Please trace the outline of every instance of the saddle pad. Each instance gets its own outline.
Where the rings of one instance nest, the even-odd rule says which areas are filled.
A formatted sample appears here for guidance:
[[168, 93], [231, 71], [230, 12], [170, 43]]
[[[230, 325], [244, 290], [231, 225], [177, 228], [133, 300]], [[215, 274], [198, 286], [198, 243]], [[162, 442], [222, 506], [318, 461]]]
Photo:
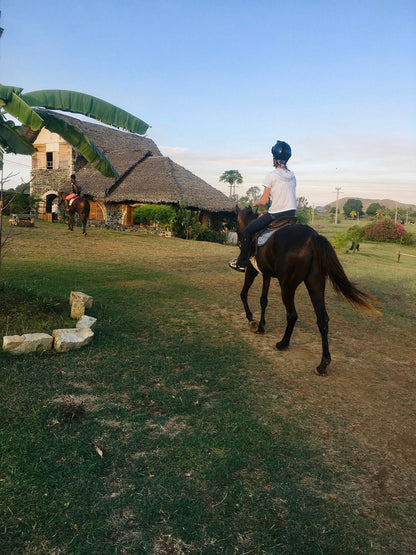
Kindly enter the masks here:
[[267, 228], [258, 235], [257, 240], [257, 246], [264, 246], [273, 234], [282, 229], [288, 225], [292, 225], [289, 221], [278, 227], [272, 228], [273, 229]]

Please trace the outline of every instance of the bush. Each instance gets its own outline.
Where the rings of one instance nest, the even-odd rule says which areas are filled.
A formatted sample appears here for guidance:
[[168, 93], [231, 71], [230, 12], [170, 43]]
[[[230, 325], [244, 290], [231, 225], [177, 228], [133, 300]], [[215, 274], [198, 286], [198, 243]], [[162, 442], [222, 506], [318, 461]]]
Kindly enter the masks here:
[[346, 246], [350, 240], [353, 243], [358, 244], [364, 237], [365, 232], [365, 228], [358, 225], [354, 225], [348, 229], [345, 233], [336, 233], [333, 238], [331, 242], [334, 247], [335, 248], [339, 249]]
[[37, 203], [40, 199], [30, 195], [10, 189], [3, 191], [3, 215], [9, 215], [13, 213], [19, 214], [30, 213], [34, 211]]
[[209, 228], [205, 228], [201, 223], [198, 231], [198, 235], [194, 238], [198, 241], [203, 241], [224, 244], [226, 240], [226, 236], [222, 233]]
[[297, 223], [302, 224], [308, 224], [310, 220], [311, 212], [309, 208], [305, 207], [300, 207], [296, 212]]
[[406, 237], [407, 233], [402, 225], [395, 223], [391, 218], [385, 218], [385, 219], [372, 222], [364, 227], [364, 239], [372, 241], [385, 242], [403, 242], [407, 240]]
[[147, 225], [158, 224], [168, 229], [170, 229], [176, 213], [175, 209], [169, 205], [157, 205], [147, 204], [135, 208], [133, 215], [135, 224]]

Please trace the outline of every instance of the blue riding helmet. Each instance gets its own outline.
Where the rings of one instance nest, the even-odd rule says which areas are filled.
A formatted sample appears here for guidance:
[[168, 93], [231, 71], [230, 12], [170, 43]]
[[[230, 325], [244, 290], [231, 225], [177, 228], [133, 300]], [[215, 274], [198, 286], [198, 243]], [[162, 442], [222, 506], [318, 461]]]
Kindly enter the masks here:
[[286, 142], [278, 140], [271, 150], [274, 159], [286, 162], [288, 161], [292, 154], [291, 147]]

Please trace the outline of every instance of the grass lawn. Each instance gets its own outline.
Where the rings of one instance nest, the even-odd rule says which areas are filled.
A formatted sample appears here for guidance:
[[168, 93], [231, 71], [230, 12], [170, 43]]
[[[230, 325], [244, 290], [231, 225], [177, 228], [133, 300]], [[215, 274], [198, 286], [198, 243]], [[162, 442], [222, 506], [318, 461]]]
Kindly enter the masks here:
[[[416, 258], [404, 258], [397, 264], [397, 245], [364, 243], [358, 254], [339, 253], [348, 275], [379, 299], [380, 318], [363, 317], [328, 288], [328, 311], [330, 315], [330, 345], [333, 357], [328, 379], [312, 374], [320, 358], [320, 340], [313, 311], [303, 286], [297, 294], [299, 319], [289, 351], [280, 354], [272, 349], [286, 325], [277, 283], [271, 289], [265, 336], [249, 333], [239, 296], [243, 276], [228, 269], [227, 261], [235, 255], [236, 247], [123, 232], [90, 229], [85, 239], [78, 228], [71, 235], [63, 225], [38, 222], [35, 228], [17, 228], [0, 267], [0, 328], [3, 336], [70, 326], [68, 299], [71, 289], [93, 295], [94, 305], [87, 313], [99, 319], [93, 343], [80, 351], [17, 356], [0, 351], [0, 553], [56, 554], [125, 553], [141, 554], [412, 553], [416, 544], [415, 504], [415, 338]], [[249, 300], [258, 313], [261, 280], [253, 286]], [[416, 255], [414, 246], [402, 250]]]

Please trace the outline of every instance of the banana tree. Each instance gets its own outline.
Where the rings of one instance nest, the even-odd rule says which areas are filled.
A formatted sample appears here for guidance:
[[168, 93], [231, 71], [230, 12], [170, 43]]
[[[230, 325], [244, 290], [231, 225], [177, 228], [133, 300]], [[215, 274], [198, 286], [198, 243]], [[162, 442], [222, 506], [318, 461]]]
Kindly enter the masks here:
[[[73, 91], [61, 90], [42, 90], [22, 94], [22, 88], [0, 85], [0, 170], [3, 166], [3, 152], [21, 154], [33, 154], [36, 150], [32, 144], [43, 127], [59, 135], [80, 152], [83, 157], [105, 176], [117, 179], [118, 175], [116, 170], [102, 152], [82, 133], [59, 117], [59, 113], [52, 113], [51, 109], [81, 114], [88, 116], [109, 125], [142, 135], [146, 133], [149, 125], [140, 119], [125, 111], [105, 101], [90, 95]], [[11, 120], [6, 118], [8, 114], [17, 120], [22, 125], [17, 125]]]

